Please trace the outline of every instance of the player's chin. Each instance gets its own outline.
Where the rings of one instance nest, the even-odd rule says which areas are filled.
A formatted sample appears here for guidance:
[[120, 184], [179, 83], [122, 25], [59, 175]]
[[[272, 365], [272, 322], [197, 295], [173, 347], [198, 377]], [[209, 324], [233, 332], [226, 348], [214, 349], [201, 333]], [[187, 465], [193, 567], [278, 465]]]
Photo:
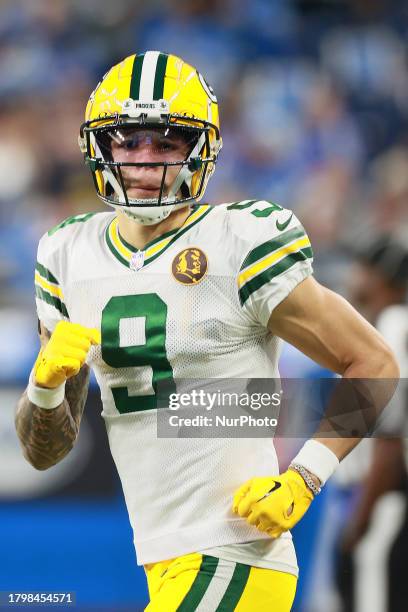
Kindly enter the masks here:
[[134, 187], [132, 188], [127, 188], [127, 194], [129, 198], [134, 199], [157, 199], [160, 194], [160, 188], [138, 188]]

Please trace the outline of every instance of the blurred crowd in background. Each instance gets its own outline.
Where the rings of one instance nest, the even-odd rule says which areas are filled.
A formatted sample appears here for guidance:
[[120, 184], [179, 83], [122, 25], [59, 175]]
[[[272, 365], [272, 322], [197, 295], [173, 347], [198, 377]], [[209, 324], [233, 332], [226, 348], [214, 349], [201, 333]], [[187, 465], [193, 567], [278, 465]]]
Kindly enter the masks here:
[[298, 211], [309, 233], [316, 253], [316, 273], [324, 283], [342, 289], [350, 245], [377, 230], [401, 230], [401, 224], [407, 221], [408, 165], [408, 131], [407, 12], [404, 3], [387, 0], [323, 1], [303, 0], [151, 0], [147, 2], [86, 0], [2, 0], [0, 7], [0, 183], [0, 305], [32, 306], [32, 265], [39, 235], [67, 216], [101, 207], [77, 146], [77, 136], [88, 96], [109, 66], [133, 52], [154, 49], [175, 53], [199, 68], [216, 91], [220, 104], [224, 147], [205, 199], [212, 204], [248, 198], [270, 199]]
[[346, 295], [350, 292], [350, 266], [359, 247], [386, 233], [402, 245], [408, 243], [408, 8], [402, 0], [152, 0], [143, 3], [133, 0], [0, 0], [0, 381], [25, 380], [37, 350], [33, 281], [37, 242], [43, 233], [68, 216], [93, 210], [103, 210], [76, 143], [88, 96], [109, 67], [132, 53], [155, 49], [179, 55], [202, 72], [217, 94], [221, 112], [221, 129], [224, 145], [214, 177], [210, 181], [204, 201], [215, 204], [252, 198], [270, 200], [295, 210], [309, 233], [315, 253], [315, 273], [321, 282]]

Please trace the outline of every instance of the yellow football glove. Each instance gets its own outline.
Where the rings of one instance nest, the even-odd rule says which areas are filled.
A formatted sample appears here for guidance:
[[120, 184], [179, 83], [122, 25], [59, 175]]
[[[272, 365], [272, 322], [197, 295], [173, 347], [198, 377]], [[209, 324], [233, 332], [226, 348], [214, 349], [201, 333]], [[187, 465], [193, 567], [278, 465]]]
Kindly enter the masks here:
[[249, 480], [236, 491], [233, 502], [233, 512], [246, 519], [249, 524], [254, 526], [260, 531], [265, 532], [273, 538], [277, 538], [284, 532], [292, 528], [302, 517], [309, 507], [314, 495], [308, 487], [300, 474], [290, 469], [278, 477], [259, 477]]
[[39, 386], [52, 389], [58, 387], [69, 378], [77, 374], [84, 363], [91, 345], [101, 343], [101, 337], [100, 330], [88, 328], [81, 325], [65, 321], [60, 321], [56, 326], [46, 346], [41, 349], [34, 366], [34, 377], [35, 383]]

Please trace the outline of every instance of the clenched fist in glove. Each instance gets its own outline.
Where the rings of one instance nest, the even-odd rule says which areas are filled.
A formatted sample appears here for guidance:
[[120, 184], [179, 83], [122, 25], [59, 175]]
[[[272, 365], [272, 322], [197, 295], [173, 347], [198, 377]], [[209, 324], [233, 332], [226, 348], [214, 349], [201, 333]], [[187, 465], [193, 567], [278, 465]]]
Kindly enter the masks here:
[[40, 352], [35, 363], [33, 371], [35, 384], [41, 387], [52, 389], [57, 388], [69, 378], [77, 374], [85, 362], [90, 346], [101, 342], [101, 335], [99, 330], [85, 327], [79, 324], [72, 323], [67, 321], [60, 321], [56, 326], [47, 344]]
[[265, 532], [273, 538], [277, 538], [284, 532], [292, 528], [302, 517], [309, 507], [314, 496], [299, 473], [290, 469], [280, 476], [272, 477], [260, 477], [249, 480], [236, 491], [233, 502], [233, 512], [246, 519], [248, 523], [254, 526], [260, 531]]

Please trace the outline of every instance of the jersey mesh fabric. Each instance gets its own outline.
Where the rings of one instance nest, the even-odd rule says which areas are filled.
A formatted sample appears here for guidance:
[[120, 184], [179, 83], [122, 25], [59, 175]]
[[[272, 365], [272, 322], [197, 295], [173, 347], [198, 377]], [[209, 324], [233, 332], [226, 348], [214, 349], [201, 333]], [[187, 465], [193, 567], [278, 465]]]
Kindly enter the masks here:
[[[233, 380], [277, 377], [280, 342], [265, 329], [265, 303], [270, 310], [311, 272], [310, 261], [298, 262], [283, 274], [272, 274], [269, 293], [265, 282], [261, 289], [263, 307], [258, 311], [254, 304], [256, 290], [245, 305], [240, 299], [237, 282], [244, 258], [266, 240], [270, 226], [275, 250], [281, 248], [274, 220], [252, 216], [250, 211], [230, 210], [221, 205], [174, 241], [155, 259], [136, 272], [120, 261], [106, 244], [105, 231], [114, 214], [97, 215], [84, 223], [72, 224], [43, 239], [39, 255], [42, 266], [46, 266], [59, 281], [70, 320], [89, 327], [101, 328], [104, 353], [100, 346], [92, 347], [88, 357], [100, 387], [110, 447], [120, 476], [133, 529], [138, 563], [150, 563], [207, 548], [270, 538], [231, 513], [233, 491], [250, 477], [278, 474], [278, 463], [271, 439], [229, 438], [189, 439], [157, 438], [156, 410], [139, 410], [144, 396], [153, 394], [153, 370], [177, 380]], [[182, 251], [190, 248], [200, 249], [207, 261], [209, 271], [197, 284], [183, 285], [172, 274], [172, 264]], [[276, 569], [282, 568], [282, 563], [295, 568], [293, 549], [276, 546]], [[40, 298], [37, 302], [39, 318], [50, 320], [50, 312]], [[159, 365], [145, 365], [161, 350], [164, 356]], [[125, 390], [125, 411], [118, 398], [117, 389]], [[295, 217], [291, 222], [296, 228], [299, 224]]]

